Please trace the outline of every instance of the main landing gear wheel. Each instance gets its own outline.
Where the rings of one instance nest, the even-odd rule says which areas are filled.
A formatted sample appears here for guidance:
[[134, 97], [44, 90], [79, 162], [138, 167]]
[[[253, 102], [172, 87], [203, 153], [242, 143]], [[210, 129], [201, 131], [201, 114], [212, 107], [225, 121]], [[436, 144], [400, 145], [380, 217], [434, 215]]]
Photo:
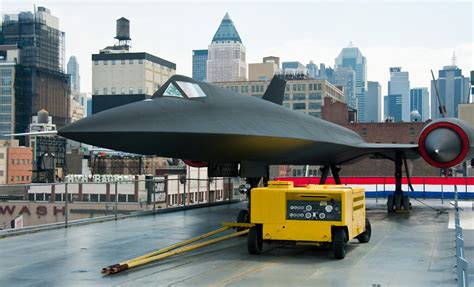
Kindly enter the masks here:
[[333, 235], [332, 245], [333, 247], [333, 252], [336, 259], [344, 259], [346, 254], [347, 236], [345, 230], [338, 228], [334, 230]]
[[254, 225], [250, 230], [248, 234], [247, 241], [247, 245], [249, 254], [255, 254], [253, 255], [260, 254], [262, 251], [263, 240], [262, 235], [262, 229], [261, 225]]
[[[236, 222], [239, 223], [248, 223], [250, 222], [249, 213], [247, 209], [242, 209], [244, 210], [240, 210], [237, 216]], [[237, 231], [241, 231], [245, 229], [241, 227], [237, 227]]]
[[370, 222], [368, 218], [366, 218], [365, 227], [365, 232], [362, 233], [356, 237], [360, 243], [367, 243], [370, 241], [371, 235], [371, 226]]

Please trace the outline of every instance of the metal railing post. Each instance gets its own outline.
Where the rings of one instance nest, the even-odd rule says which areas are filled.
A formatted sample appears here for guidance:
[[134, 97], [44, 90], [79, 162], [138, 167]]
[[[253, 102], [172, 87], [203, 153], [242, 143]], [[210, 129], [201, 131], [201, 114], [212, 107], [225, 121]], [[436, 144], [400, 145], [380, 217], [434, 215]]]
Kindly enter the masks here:
[[119, 182], [115, 181], [115, 220], [117, 220], [118, 216], [118, 188], [118, 183]]
[[68, 183], [65, 183], [65, 208], [64, 206], [65, 210], [64, 214], [65, 216], [65, 228], [69, 227], [68, 226]]

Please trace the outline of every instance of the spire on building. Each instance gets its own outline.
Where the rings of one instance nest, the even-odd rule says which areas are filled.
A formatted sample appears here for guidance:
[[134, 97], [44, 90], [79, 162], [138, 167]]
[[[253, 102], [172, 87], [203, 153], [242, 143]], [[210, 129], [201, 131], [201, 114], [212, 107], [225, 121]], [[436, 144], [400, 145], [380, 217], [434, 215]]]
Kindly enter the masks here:
[[457, 62], [457, 58], [455, 52], [456, 51], [453, 51], [453, 55], [451, 59], [452, 62], [452, 66], [456, 66]]
[[235, 27], [231, 18], [230, 17], [229, 13], [226, 13], [223, 19], [212, 40], [212, 43], [225, 42], [229, 41], [242, 43], [241, 39]]

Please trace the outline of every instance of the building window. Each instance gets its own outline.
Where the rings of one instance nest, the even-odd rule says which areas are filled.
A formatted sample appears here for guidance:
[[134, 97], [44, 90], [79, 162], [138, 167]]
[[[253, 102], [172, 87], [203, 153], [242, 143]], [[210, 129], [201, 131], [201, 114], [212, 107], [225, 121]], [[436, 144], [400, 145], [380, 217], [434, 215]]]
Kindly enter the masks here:
[[414, 128], [410, 128], [410, 135], [414, 135], [415, 133], [415, 129]]
[[21, 180], [24, 181], [25, 179], [25, 177], [23, 176], [21, 176]]
[[108, 89], [109, 88], [105, 87], [103, 89], [103, 94], [106, 95], [108, 94]]
[[111, 60], [112, 65], [115, 65], [115, 60]]
[[138, 62], [139, 64], [143, 64], [143, 59], [139, 59]]
[[306, 103], [293, 103], [293, 109], [296, 110], [305, 110], [306, 108]]
[[0, 170], [0, 176], [4, 177], [2, 176], [4, 176], [4, 171], [2, 170]]
[[22, 164], [25, 165], [25, 159], [22, 159]]
[[98, 61], [94, 61], [94, 65], [98, 65]]
[[99, 89], [95, 88], [97, 89], [94, 89], [94, 93], [95, 95], [99, 94]]
[[309, 95], [309, 99], [312, 100], [320, 100], [321, 98], [321, 94], [319, 93], [310, 93]]
[[366, 136], [368, 132], [367, 128], [363, 128], [362, 131], [362, 135], [365, 136]]
[[130, 59], [129, 62], [129, 64], [133, 64], [134, 63], [133, 59]]
[[108, 61], [106, 60], [103, 61], [104, 65], [108, 65]]
[[306, 98], [305, 94], [303, 93], [296, 93], [294, 94], [293, 95], [293, 99], [294, 101], [298, 101], [305, 100]]
[[114, 95], [116, 94], [116, 89], [117, 88], [113, 87], [111, 89], [111, 94]]
[[15, 164], [15, 160], [13, 158], [11, 161], [12, 166], [13, 165]]
[[309, 103], [309, 109], [319, 109], [321, 108], [321, 104], [319, 103], [311, 102], [313, 103]]
[[14, 177], [12, 176], [10, 180], [12, 182], [14, 182]]
[[125, 94], [125, 89], [123, 86], [121, 89], [121, 94]]
[[138, 88], [138, 94], [142, 94], [143, 93], [143, 89], [142, 88]]
[[134, 90], [131, 86], [129, 89], [129, 94], [133, 94], [134, 92]]
[[0, 159], [4, 159], [4, 153], [0, 153]]
[[125, 60], [123, 58], [121, 61], [122, 66], [123, 65], [125, 64]]

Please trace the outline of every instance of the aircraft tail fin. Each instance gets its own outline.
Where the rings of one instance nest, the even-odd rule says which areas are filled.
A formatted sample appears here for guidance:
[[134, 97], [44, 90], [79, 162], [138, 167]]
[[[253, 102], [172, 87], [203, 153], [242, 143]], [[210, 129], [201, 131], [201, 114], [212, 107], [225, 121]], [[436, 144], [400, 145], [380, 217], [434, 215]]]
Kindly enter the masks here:
[[274, 76], [269, 85], [263, 96], [264, 100], [272, 102], [279, 105], [282, 105], [284, 97], [285, 92], [286, 82], [285, 80], [277, 76]]

